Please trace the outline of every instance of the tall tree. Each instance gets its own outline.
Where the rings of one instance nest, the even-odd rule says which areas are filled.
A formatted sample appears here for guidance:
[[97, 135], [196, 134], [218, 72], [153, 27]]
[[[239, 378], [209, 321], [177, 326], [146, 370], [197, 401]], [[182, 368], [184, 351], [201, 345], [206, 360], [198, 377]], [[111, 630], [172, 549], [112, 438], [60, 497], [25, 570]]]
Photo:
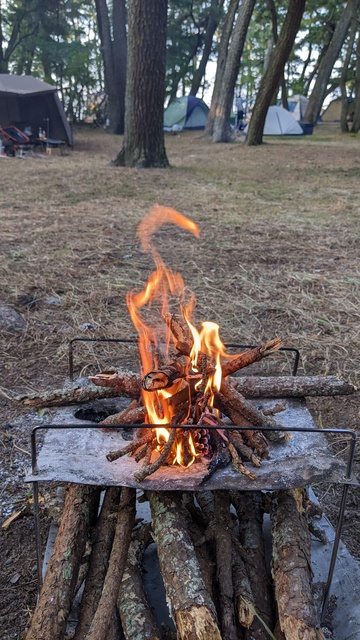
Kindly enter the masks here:
[[112, 20], [110, 20], [109, 8], [106, 0], [95, 0], [98, 28], [101, 44], [101, 48], [104, 66], [105, 90], [108, 97], [108, 104], [109, 126], [111, 131], [116, 134], [124, 134], [125, 98], [127, 47], [126, 22], [126, 7], [125, 0], [113, 0], [112, 5]]
[[358, 35], [356, 51], [355, 81], [354, 87], [355, 91], [355, 96], [354, 113], [353, 120], [351, 128], [351, 133], [358, 133], [360, 130], [360, 31]]
[[119, 166], [140, 167], [168, 167], [168, 161], [165, 150], [163, 126], [163, 115], [165, 88], [166, 30], [167, 16], [167, 0], [129, 0], [128, 7], [128, 59], [125, 104], [125, 125], [124, 144], [113, 164]]
[[[348, 123], [347, 119], [348, 115], [348, 109], [349, 103], [347, 85], [349, 73], [349, 69], [354, 47], [357, 28], [357, 11], [353, 15], [351, 19], [348, 42], [339, 84], [341, 93], [341, 109], [340, 124], [341, 130], [344, 134], [349, 131]], [[359, 0], [358, 1], [357, 5], [359, 5]]]
[[315, 124], [319, 115], [326, 93], [329, 80], [332, 70], [341, 50], [349, 29], [352, 17], [356, 12], [357, 4], [358, 0], [348, 0], [347, 4], [344, 9], [340, 17], [326, 52], [321, 61], [315, 83], [313, 89], [309, 98], [309, 102], [304, 117], [304, 121]]
[[199, 65], [195, 72], [190, 91], [190, 95], [196, 96], [199, 90], [205, 74], [206, 67], [212, 51], [214, 34], [219, 24], [224, 3], [224, 0], [211, 0], [209, 11], [205, 21], [205, 31], [203, 41], [203, 47], [202, 54]]
[[262, 79], [256, 99], [250, 122], [246, 141], [248, 145], [257, 145], [262, 144], [263, 132], [266, 116], [269, 107], [273, 96], [278, 87], [284, 68], [292, 49], [301, 21], [305, 6], [306, 0], [289, 0], [288, 10], [275, 47], [272, 53], [269, 66]]
[[232, 34], [225, 66], [219, 99], [215, 109], [215, 116], [213, 128], [213, 142], [227, 142], [231, 139], [230, 118], [234, 96], [235, 86], [239, 71], [241, 58], [250, 21], [255, 4], [255, 0], [242, 0], [238, 14]]

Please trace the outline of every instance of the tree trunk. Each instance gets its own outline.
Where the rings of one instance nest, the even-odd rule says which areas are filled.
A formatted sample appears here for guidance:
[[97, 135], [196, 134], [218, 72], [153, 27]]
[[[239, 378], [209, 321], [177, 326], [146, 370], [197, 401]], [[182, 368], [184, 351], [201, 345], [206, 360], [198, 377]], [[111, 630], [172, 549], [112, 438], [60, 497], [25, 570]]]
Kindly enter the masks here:
[[231, 140], [230, 118], [236, 82], [239, 71], [241, 58], [250, 21], [255, 4], [255, 0], [243, 0], [237, 18], [231, 37], [231, 42], [229, 47], [221, 86], [221, 90], [217, 104], [213, 127], [213, 132], [212, 141], [216, 143], [221, 142], [227, 142]]
[[65, 500], [64, 508], [57, 536], [37, 605], [31, 621], [31, 625], [25, 640], [62, 640], [65, 633], [68, 615], [70, 610], [76, 584], [78, 571], [85, 547], [89, 527], [94, 514], [94, 505], [98, 502], [99, 488], [94, 486], [70, 484], [68, 488]]
[[304, 121], [315, 124], [319, 115], [326, 94], [327, 86], [332, 70], [340, 52], [350, 26], [351, 20], [356, 10], [357, 0], [349, 0], [341, 15], [336, 27], [328, 48], [321, 62], [313, 90], [309, 98], [309, 102], [304, 117]]
[[353, 122], [351, 128], [351, 133], [358, 133], [360, 129], [360, 33], [359, 31], [358, 36], [356, 51], [356, 56], [355, 79], [355, 98], [354, 111]]
[[149, 0], [145, 3], [140, 0], [130, 0], [128, 6], [128, 21], [129, 37], [127, 77], [125, 103], [125, 127], [124, 144], [115, 161], [115, 165], [141, 168], [150, 167], [169, 167], [165, 149], [163, 126], [163, 118], [165, 83], [166, 25], [167, 13], [167, 0]]
[[341, 108], [340, 125], [342, 133], [346, 133], [349, 131], [348, 120], [348, 106], [347, 81], [350, 62], [353, 52], [357, 27], [357, 10], [352, 17], [350, 27], [349, 40], [348, 38], [347, 48], [340, 79], [341, 101]]
[[211, 52], [212, 48], [214, 34], [218, 26], [223, 5], [223, 0], [211, 0], [211, 5], [209, 11], [204, 41], [202, 56], [198, 68], [195, 72], [190, 92], [190, 95], [196, 96], [200, 88]]
[[238, 9], [239, 3], [240, 0], [230, 0], [229, 5], [222, 30], [222, 32], [217, 61], [216, 73], [210, 108], [208, 115], [205, 131], [207, 135], [212, 136], [216, 112], [222, 89], [222, 82], [227, 58], [230, 39], [232, 33], [235, 16]]
[[266, 116], [269, 107], [273, 96], [277, 88], [287, 60], [291, 52], [301, 21], [305, 6], [306, 0], [290, 0], [286, 17], [283, 24], [277, 43], [272, 54], [269, 67], [262, 79], [260, 85], [252, 115], [249, 125], [247, 140], [247, 145], [257, 145], [262, 144], [263, 132]]

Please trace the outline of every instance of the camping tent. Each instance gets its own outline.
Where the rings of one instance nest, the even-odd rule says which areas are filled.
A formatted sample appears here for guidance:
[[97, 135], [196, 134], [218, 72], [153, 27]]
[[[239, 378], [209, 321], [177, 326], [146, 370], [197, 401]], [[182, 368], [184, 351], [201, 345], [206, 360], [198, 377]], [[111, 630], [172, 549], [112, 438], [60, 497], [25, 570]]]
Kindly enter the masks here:
[[304, 133], [300, 125], [294, 118], [288, 110], [278, 106], [270, 106], [267, 113], [263, 133], [263, 135], [300, 135]]
[[4, 74], [0, 74], [0, 125], [4, 127], [13, 125], [22, 130], [30, 126], [35, 136], [40, 128], [46, 131], [48, 138], [63, 140], [72, 147], [72, 133], [63, 108], [58, 96], [56, 88], [31, 76], [20, 76]]
[[173, 100], [164, 112], [164, 130], [185, 129], [204, 129], [206, 124], [209, 109], [205, 103], [200, 99], [193, 96], [184, 96]]
[[307, 106], [309, 102], [308, 98], [302, 95], [296, 94], [288, 98], [288, 102], [289, 110], [297, 121], [303, 121]]
[[[337, 98], [332, 101], [324, 111], [321, 117], [322, 122], [340, 122], [341, 116], [341, 98]], [[354, 113], [354, 101], [350, 100], [348, 103], [348, 107], [347, 116], [351, 119]]]

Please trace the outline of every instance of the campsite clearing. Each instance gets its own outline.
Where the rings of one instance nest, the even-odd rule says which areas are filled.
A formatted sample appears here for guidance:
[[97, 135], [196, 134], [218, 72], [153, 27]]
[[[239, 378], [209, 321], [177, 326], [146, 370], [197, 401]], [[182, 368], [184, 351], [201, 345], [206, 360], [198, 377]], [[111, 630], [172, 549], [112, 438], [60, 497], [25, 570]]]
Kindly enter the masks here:
[[[21, 637], [36, 602], [36, 565], [29, 488], [23, 481], [29, 459], [31, 426], [51, 421], [52, 409], [30, 414], [9, 399], [10, 394], [61, 387], [68, 376], [68, 342], [73, 337], [135, 337], [124, 299], [128, 290], [140, 290], [153, 267], [151, 259], [140, 250], [135, 228], [154, 203], [170, 206], [193, 219], [200, 225], [200, 240], [170, 225], [156, 235], [156, 245], [171, 268], [182, 273], [188, 287], [197, 293], [196, 319], [220, 322], [223, 341], [259, 344], [277, 335], [301, 352], [300, 374], [336, 374], [359, 385], [359, 217], [360, 213], [359, 136], [340, 134], [338, 126], [317, 125], [312, 136], [269, 137], [261, 147], [247, 147], [239, 142], [214, 146], [199, 132], [185, 132], [165, 137], [171, 169], [141, 170], [115, 168], [109, 165], [121, 146], [121, 139], [98, 129], [75, 129], [75, 148], [61, 156], [40, 154], [23, 158], [2, 158], [0, 262], [0, 302], [14, 308], [26, 321], [15, 331], [6, 332], [3, 324], [0, 337], [1, 387], [0, 431], [3, 462], [2, 466], [1, 521], [20, 510], [22, 514], [0, 533], [0, 550], [3, 557], [0, 632], [2, 640]], [[307, 403], [320, 426], [353, 428], [359, 432], [359, 392], [352, 397], [313, 399]], [[77, 351], [75, 359], [76, 373], [103, 369], [117, 361], [113, 345], [98, 349], [92, 344]], [[351, 552], [359, 558], [360, 489], [351, 488], [342, 536]], [[57, 515], [54, 486], [41, 486], [43, 534], [45, 539], [49, 520]], [[330, 519], [338, 512], [338, 493], [336, 487], [315, 487]], [[331, 444], [339, 453], [345, 445], [340, 437]], [[14, 185], [21, 185], [21, 197], [15, 195]], [[359, 473], [359, 455], [357, 451], [355, 473]], [[282, 365], [288, 373], [290, 361]]]

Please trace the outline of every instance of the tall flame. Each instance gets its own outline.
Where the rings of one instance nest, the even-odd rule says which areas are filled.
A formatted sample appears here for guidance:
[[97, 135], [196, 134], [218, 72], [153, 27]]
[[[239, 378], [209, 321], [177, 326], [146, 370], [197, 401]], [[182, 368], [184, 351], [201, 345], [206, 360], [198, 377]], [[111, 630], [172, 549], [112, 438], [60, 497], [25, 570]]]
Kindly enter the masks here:
[[[199, 371], [199, 361], [215, 363], [213, 370], [207, 377], [207, 383], [204, 392], [208, 393], [210, 407], [214, 392], [220, 389], [221, 381], [221, 370], [220, 357], [225, 355], [225, 348], [219, 337], [219, 326], [211, 322], [203, 322], [199, 332], [191, 322], [191, 315], [194, 304], [194, 297], [189, 301], [185, 301], [185, 288], [183, 278], [166, 267], [161, 257], [153, 245], [153, 235], [164, 224], [173, 224], [194, 234], [199, 238], [199, 229], [197, 224], [185, 216], [172, 209], [155, 205], [139, 225], [137, 231], [143, 250], [152, 254], [156, 268], [149, 278], [144, 290], [138, 293], [129, 292], [127, 296], [127, 304], [131, 318], [139, 336], [139, 350], [141, 361], [142, 376], [160, 367], [160, 363], [168, 357], [169, 346], [173, 338], [168, 327], [163, 318], [170, 310], [170, 304], [175, 301], [192, 334], [193, 346], [190, 356], [193, 371]], [[165, 425], [170, 424], [174, 417], [174, 410], [169, 399], [179, 390], [180, 381], [168, 389], [164, 389], [153, 392], [143, 391], [143, 401], [146, 407], [149, 423], [164, 426], [156, 428], [156, 436], [160, 447], [168, 440], [169, 432]], [[186, 467], [193, 462], [196, 456], [196, 450], [189, 430], [187, 447], [191, 459], [185, 463], [183, 459], [181, 442], [176, 442], [174, 449], [174, 461]], [[146, 306], [146, 320], [141, 316]], [[155, 316], [151, 326], [149, 318]]]

